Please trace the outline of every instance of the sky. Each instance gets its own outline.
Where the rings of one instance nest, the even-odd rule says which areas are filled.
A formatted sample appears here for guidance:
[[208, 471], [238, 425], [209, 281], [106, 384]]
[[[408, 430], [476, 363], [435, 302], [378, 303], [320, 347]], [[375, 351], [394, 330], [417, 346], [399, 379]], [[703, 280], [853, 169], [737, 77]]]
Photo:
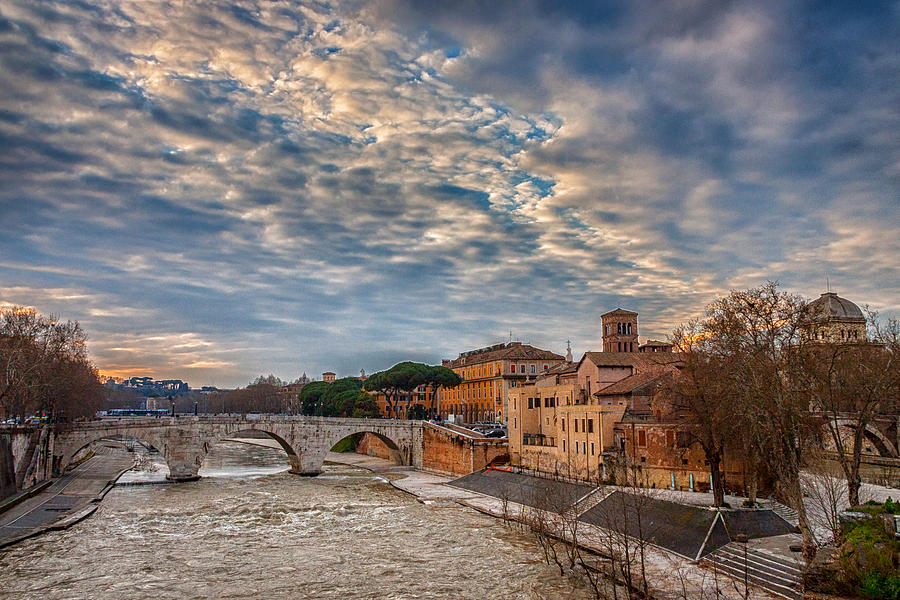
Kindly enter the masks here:
[[669, 2], [405, 1], [341, 2], [246, 1], [4, 0], [0, 5], [0, 305], [23, 305], [80, 322], [88, 332], [91, 357], [104, 374], [184, 379], [194, 386], [235, 387], [268, 372], [288, 380], [329, 370], [344, 376], [381, 370], [403, 359], [433, 363], [512, 338], [563, 354], [569, 339], [576, 355], [601, 348], [600, 314], [618, 307], [640, 312], [641, 339], [664, 337], [722, 294], [776, 280], [787, 290], [814, 299], [827, 288], [890, 317], [900, 314], [900, 8], [898, 2]]

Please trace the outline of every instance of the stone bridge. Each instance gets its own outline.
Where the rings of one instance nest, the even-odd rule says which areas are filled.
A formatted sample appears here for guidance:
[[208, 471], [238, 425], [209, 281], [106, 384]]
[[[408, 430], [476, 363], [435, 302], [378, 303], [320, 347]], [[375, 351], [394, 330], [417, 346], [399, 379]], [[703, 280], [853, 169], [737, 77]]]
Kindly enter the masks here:
[[[900, 458], [900, 415], [877, 415], [871, 419], [864, 429], [863, 433], [864, 441], [864, 454], [873, 454], [883, 458]], [[852, 436], [858, 425], [858, 421], [851, 416], [843, 413], [818, 413], [821, 418], [829, 420], [838, 425], [841, 438], [845, 440], [848, 447], [852, 447]], [[827, 450], [836, 450], [827, 432], [825, 436]], [[867, 446], [871, 448], [871, 452], [866, 451]]]
[[396, 461], [402, 464], [422, 468], [424, 452], [423, 425], [422, 421], [311, 417], [303, 416], [251, 415], [247, 416], [204, 416], [110, 419], [75, 424], [59, 429], [52, 434], [48, 453], [52, 458], [52, 471], [61, 472], [80, 449], [99, 439], [122, 436], [137, 439], [157, 449], [166, 459], [170, 472], [170, 479], [181, 481], [196, 479], [204, 458], [216, 442], [244, 431], [262, 432], [278, 442], [288, 455], [292, 472], [304, 475], [320, 474], [325, 456], [336, 443], [351, 434], [367, 432], [374, 434], [387, 445]]

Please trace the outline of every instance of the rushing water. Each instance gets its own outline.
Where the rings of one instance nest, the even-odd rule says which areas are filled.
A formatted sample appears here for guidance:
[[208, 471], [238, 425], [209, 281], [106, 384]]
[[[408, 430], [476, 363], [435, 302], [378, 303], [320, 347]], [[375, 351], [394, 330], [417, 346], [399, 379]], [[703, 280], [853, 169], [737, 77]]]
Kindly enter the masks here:
[[308, 479], [285, 472], [286, 458], [282, 451], [224, 441], [215, 447], [203, 467], [203, 479], [188, 484], [115, 487], [92, 517], [65, 531], [47, 533], [0, 552], [0, 598], [117, 598], [140, 599], [185, 598], [518, 598], [545, 599], [590, 597], [579, 581], [565, 576], [543, 563], [539, 548], [524, 534], [492, 518], [459, 506], [427, 506], [390, 486], [382, 476], [348, 466], [326, 464], [324, 475]]

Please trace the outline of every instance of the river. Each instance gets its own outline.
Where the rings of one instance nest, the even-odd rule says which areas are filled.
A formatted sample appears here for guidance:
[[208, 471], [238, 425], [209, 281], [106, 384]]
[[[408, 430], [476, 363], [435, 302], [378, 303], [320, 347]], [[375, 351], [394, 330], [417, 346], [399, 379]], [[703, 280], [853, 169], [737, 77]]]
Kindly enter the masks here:
[[313, 479], [288, 474], [284, 451], [232, 442], [220, 442], [209, 454], [197, 482], [170, 485], [120, 486], [110, 492], [95, 515], [65, 531], [49, 532], [0, 552], [0, 597], [41, 599], [286, 598], [333, 599], [364, 598], [430, 598], [579, 599], [591, 597], [581, 582], [544, 564], [539, 547], [525, 533], [460, 505], [429, 506], [390, 486], [384, 476], [341, 464], [325, 464], [325, 473]]

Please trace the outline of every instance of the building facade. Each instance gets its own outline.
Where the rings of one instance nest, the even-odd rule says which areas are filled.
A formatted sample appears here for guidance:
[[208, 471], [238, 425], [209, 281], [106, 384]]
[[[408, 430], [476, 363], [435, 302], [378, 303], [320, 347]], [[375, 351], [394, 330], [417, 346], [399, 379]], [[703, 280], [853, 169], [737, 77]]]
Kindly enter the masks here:
[[617, 309], [601, 315], [603, 352], [586, 352], [577, 363], [570, 360], [555, 366], [509, 390], [508, 415], [510, 459], [513, 465], [590, 481], [606, 480], [616, 477], [611, 468], [620, 463], [627, 439], [618, 429], [628, 414], [651, 414], [651, 402], [661, 378], [674, 369], [680, 358], [666, 342], [649, 342], [642, 347], [639, 343], [638, 312]]
[[511, 342], [461, 353], [457, 359], [442, 361], [442, 365], [452, 370], [462, 377], [463, 383], [455, 388], [440, 390], [438, 413], [442, 419], [450, 419], [465, 423], [492, 421], [506, 424], [508, 415], [508, 392], [532, 380], [559, 364], [565, 362], [565, 358], [558, 354], [518, 342]]

